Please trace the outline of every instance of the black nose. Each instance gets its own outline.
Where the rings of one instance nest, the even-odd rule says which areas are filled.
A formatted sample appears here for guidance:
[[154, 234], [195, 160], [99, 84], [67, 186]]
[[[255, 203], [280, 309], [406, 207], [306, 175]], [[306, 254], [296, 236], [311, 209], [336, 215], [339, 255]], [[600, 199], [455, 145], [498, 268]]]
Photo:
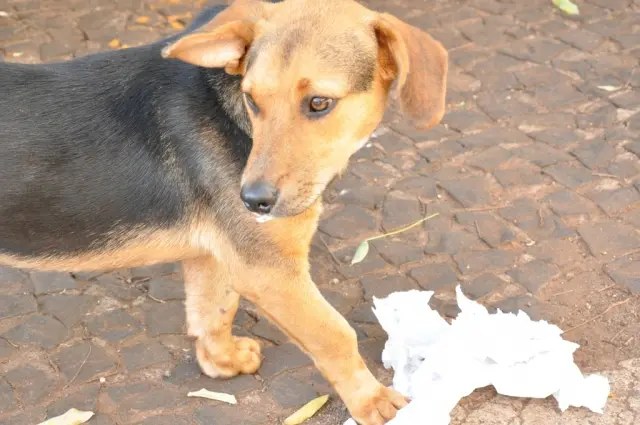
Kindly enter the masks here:
[[278, 197], [278, 190], [273, 186], [265, 182], [259, 181], [257, 182], [249, 183], [242, 186], [241, 193], [241, 197], [247, 209], [253, 212], [261, 214], [266, 214], [270, 213], [277, 201]]

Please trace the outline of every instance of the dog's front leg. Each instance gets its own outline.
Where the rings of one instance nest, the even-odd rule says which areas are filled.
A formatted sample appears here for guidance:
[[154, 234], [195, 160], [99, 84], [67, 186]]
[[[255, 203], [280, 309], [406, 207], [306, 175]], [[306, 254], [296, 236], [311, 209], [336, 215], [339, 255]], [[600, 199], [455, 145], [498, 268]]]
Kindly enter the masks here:
[[215, 378], [227, 378], [240, 374], [250, 374], [257, 371], [262, 361], [259, 343], [249, 338], [232, 336], [232, 323], [238, 307], [239, 295], [234, 291], [230, 274], [225, 264], [220, 264], [211, 256], [197, 259], [183, 261], [186, 298], [186, 306], [188, 333], [197, 339], [195, 343], [198, 361], [204, 373]]
[[380, 425], [385, 423], [396, 415], [397, 410], [406, 404], [405, 398], [400, 394], [381, 385], [368, 369], [358, 351], [356, 334], [345, 319], [325, 300], [310, 277], [306, 258], [302, 261], [289, 258], [281, 260], [281, 266], [274, 268], [262, 268], [249, 272], [256, 278], [239, 282], [236, 290], [255, 304], [312, 358], [318, 368], [337, 391], [356, 420], [363, 425]]

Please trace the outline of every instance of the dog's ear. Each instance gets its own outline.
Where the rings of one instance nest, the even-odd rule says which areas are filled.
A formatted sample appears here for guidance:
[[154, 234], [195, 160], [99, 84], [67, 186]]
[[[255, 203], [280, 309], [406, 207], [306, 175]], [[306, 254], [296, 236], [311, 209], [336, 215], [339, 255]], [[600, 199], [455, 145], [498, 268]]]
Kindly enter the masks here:
[[419, 29], [405, 23], [391, 15], [385, 13], [381, 13], [376, 15], [373, 23], [379, 45], [379, 61], [383, 79], [394, 80], [404, 112], [409, 116], [417, 127], [427, 129], [439, 123], [445, 113], [446, 82], [448, 67], [448, 55], [443, 46], [429, 35]]
[[252, 0], [236, 0], [208, 23], [194, 32], [186, 35], [163, 49], [162, 54], [163, 58], [176, 58], [194, 65], [211, 68], [224, 68], [229, 74], [239, 74], [243, 73], [242, 61], [250, 45], [254, 40], [256, 23], [265, 16], [266, 9], [269, 5], [260, 1]]

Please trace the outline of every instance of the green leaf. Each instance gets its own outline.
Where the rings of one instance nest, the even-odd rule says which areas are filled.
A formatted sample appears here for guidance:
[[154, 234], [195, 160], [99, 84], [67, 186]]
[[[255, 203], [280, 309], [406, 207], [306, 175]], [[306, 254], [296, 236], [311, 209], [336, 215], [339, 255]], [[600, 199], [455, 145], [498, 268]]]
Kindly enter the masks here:
[[364, 240], [357, 249], [351, 261], [351, 265], [353, 265], [362, 262], [366, 257], [369, 251], [369, 242], [366, 240]]
[[570, 0], [553, 0], [553, 4], [561, 10], [566, 13], [570, 15], [579, 15], [579, 9], [577, 5], [575, 4]]

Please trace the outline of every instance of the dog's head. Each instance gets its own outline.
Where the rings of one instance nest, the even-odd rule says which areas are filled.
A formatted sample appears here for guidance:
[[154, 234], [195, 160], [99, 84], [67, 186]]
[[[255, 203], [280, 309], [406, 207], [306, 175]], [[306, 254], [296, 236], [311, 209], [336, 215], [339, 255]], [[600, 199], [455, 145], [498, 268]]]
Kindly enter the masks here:
[[429, 128], [439, 122], [444, 114], [447, 67], [447, 53], [441, 44], [422, 31], [405, 23], [390, 15], [369, 10], [353, 0], [287, 0], [275, 4], [252, 0], [237, 0], [198, 31], [185, 36], [165, 48], [163, 54], [198, 66], [224, 68], [228, 73], [243, 75], [242, 89], [252, 125], [253, 147], [242, 177], [241, 197], [249, 210], [265, 217], [285, 217], [299, 214], [315, 202], [330, 181], [347, 166], [349, 157], [363, 145], [382, 119], [388, 96], [392, 90], [396, 92], [405, 113], [421, 128]]

